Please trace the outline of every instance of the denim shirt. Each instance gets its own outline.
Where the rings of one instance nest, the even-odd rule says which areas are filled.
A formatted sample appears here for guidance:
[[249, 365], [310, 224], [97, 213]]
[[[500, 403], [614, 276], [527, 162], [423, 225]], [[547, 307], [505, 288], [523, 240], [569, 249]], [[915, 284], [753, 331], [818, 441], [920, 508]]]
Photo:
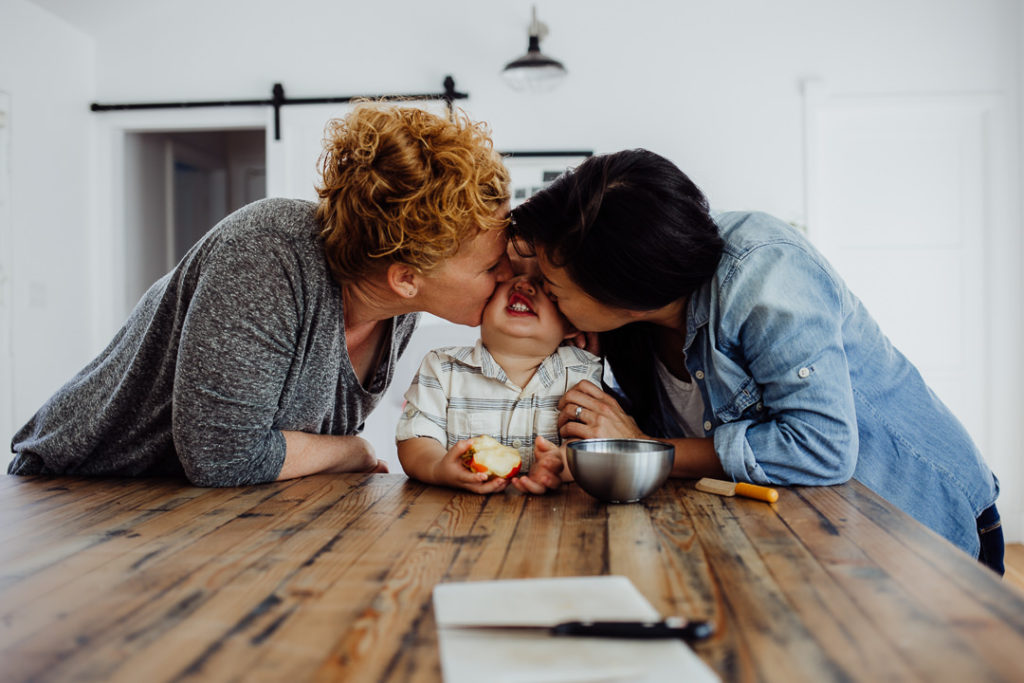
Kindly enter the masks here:
[[[996, 500], [999, 484], [961, 423], [924, 382], [917, 369], [891, 343], [833, 268], [798, 231], [772, 216], [754, 213], [727, 213], [714, 216], [726, 244], [715, 276], [688, 301], [685, 353], [687, 370], [699, 385], [705, 404], [704, 426], [727, 474], [738, 481], [787, 485], [831, 485], [854, 478], [973, 556], [980, 550], [975, 518]], [[657, 421], [676, 432], [671, 416], [663, 413]]]

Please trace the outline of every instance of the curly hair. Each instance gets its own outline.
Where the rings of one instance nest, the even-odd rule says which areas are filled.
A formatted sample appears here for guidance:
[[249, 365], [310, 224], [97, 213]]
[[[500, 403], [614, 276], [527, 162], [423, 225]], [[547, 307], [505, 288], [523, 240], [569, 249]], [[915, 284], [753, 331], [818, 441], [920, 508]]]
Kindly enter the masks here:
[[329, 121], [325, 130], [324, 151], [319, 160], [323, 183], [317, 186], [319, 200], [316, 215], [322, 227], [321, 237], [330, 269], [337, 282], [351, 282], [370, 273], [383, 264], [404, 263], [423, 273], [437, 269], [447, 257], [456, 253], [463, 242], [483, 230], [504, 229], [509, 219], [497, 212], [509, 197], [509, 175], [491, 141], [489, 128], [483, 123], [472, 123], [463, 111], [454, 109], [451, 121], [421, 109], [378, 102], [361, 103], [344, 118]]

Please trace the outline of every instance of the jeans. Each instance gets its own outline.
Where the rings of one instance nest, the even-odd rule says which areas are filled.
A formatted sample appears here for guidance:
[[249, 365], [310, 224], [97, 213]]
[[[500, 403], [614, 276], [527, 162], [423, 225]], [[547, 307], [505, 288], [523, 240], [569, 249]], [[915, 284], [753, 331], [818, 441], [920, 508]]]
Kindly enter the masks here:
[[1000, 517], [995, 504], [984, 510], [977, 520], [977, 526], [980, 543], [979, 561], [997, 572], [1001, 577], [1004, 573], [1004, 540]]

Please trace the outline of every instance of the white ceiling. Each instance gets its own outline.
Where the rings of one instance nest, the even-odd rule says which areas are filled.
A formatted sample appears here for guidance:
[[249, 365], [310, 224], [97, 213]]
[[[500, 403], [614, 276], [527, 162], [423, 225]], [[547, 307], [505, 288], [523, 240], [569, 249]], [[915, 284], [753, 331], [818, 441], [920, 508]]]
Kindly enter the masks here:
[[29, 0], [38, 6], [48, 11], [94, 37], [102, 33], [103, 29], [119, 19], [132, 10], [138, 0]]

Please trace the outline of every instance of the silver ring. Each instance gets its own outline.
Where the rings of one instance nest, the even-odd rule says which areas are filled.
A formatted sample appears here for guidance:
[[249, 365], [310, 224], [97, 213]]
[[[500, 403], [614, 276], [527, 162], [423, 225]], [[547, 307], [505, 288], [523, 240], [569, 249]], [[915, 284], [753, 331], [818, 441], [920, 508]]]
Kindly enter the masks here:
[[578, 421], [580, 418], [583, 410], [582, 406], [577, 405], [574, 416], [574, 419]]

